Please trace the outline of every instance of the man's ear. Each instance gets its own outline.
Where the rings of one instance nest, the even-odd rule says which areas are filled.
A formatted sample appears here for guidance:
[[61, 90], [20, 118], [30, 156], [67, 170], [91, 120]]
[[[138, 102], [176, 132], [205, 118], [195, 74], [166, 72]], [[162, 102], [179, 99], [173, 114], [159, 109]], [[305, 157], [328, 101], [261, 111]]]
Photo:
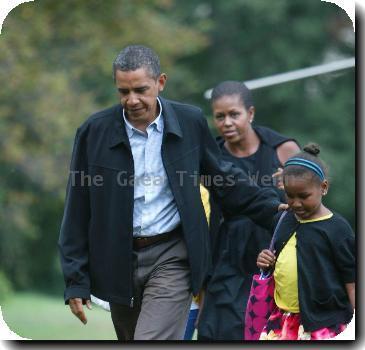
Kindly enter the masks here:
[[163, 91], [164, 88], [167, 80], [167, 75], [165, 73], [161, 73], [159, 77], [158, 78], [158, 88], [160, 92]]

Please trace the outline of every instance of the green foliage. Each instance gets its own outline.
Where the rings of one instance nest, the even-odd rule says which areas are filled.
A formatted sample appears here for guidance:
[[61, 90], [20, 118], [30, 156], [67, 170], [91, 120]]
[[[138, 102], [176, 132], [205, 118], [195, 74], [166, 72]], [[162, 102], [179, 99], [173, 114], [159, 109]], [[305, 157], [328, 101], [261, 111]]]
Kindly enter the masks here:
[[[271, 2], [264, 0], [212, 0], [208, 2], [165, 0], [136, 1], [120, 0], [63, 0], [38, 0], [19, 5], [5, 19], [0, 40], [0, 80], [4, 83], [0, 93], [0, 185], [0, 267], [16, 289], [40, 289], [61, 294], [62, 282], [56, 247], [61, 220], [69, 160], [76, 129], [91, 113], [118, 102], [111, 76], [112, 62], [120, 49], [128, 44], [139, 43], [153, 47], [160, 56], [163, 69], [169, 77], [164, 96], [201, 106], [209, 117], [211, 113], [208, 101], [203, 98], [203, 92], [223, 79], [248, 80], [318, 64], [338, 57], [355, 55], [351, 23], [342, 10], [334, 5], [316, 0], [278, 0]], [[296, 138], [303, 145], [309, 141], [316, 141], [322, 146], [323, 158], [331, 167], [332, 185], [326, 200], [329, 207], [340, 212], [354, 225], [354, 181], [355, 148], [354, 137], [354, 71], [347, 71], [266, 88], [254, 91], [257, 123], [273, 127], [278, 131]]]
[[12, 289], [10, 281], [8, 279], [2, 271], [0, 269], [0, 303], [2, 303], [8, 298], [11, 293]]

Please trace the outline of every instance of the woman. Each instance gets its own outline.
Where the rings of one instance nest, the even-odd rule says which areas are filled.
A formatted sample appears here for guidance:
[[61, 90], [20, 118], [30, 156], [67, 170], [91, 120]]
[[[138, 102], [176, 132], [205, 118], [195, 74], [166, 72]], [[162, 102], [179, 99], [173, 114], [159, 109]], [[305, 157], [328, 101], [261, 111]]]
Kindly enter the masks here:
[[[219, 234], [213, 238], [213, 265], [206, 287], [204, 299], [204, 305], [199, 316], [198, 335], [198, 340], [243, 340], [245, 310], [250, 289], [252, 276], [257, 271], [256, 260], [258, 253], [269, 245], [270, 235], [268, 231], [255, 224], [245, 216], [233, 217], [222, 211], [224, 221], [220, 227]], [[212, 106], [215, 126], [221, 136], [217, 140], [225, 159], [232, 162], [246, 172], [254, 182], [261, 186], [269, 186], [275, 188], [283, 198], [280, 181], [276, 181], [271, 175], [280, 173], [280, 169], [288, 158], [300, 150], [295, 140], [286, 137], [266, 127], [253, 126], [255, 111], [250, 90], [242, 82], [230, 81], [225, 81], [216, 86], [212, 93]]]

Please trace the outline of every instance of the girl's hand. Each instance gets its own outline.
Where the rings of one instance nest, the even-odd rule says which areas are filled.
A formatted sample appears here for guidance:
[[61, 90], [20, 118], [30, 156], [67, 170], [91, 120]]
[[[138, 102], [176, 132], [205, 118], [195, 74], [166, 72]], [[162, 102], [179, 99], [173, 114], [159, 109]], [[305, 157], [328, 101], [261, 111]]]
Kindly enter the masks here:
[[258, 256], [257, 261], [257, 265], [260, 269], [265, 270], [269, 269], [269, 268], [274, 266], [276, 260], [275, 251], [273, 252], [267, 249], [266, 249], [262, 251], [261, 252]]

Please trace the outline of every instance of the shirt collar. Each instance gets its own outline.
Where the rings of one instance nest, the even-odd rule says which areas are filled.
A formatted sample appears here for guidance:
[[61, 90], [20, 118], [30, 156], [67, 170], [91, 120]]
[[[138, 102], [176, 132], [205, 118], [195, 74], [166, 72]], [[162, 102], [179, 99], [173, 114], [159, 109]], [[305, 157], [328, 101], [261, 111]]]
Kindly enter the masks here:
[[[159, 97], [157, 97], [157, 101], [159, 106], [159, 113], [158, 115], [148, 127], [154, 125], [156, 126], [156, 130], [161, 133], [163, 132], [163, 128], [164, 124], [163, 125], [162, 106]], [[123, 118], [125, 123], [128, 136], [129, 137], [130, 137], [136, 132], [141, 134], [143, 132], [134, 127], [127, 119], [125, 115], [125, 111], [123, 107], [123, 113], [122, 111]]]

